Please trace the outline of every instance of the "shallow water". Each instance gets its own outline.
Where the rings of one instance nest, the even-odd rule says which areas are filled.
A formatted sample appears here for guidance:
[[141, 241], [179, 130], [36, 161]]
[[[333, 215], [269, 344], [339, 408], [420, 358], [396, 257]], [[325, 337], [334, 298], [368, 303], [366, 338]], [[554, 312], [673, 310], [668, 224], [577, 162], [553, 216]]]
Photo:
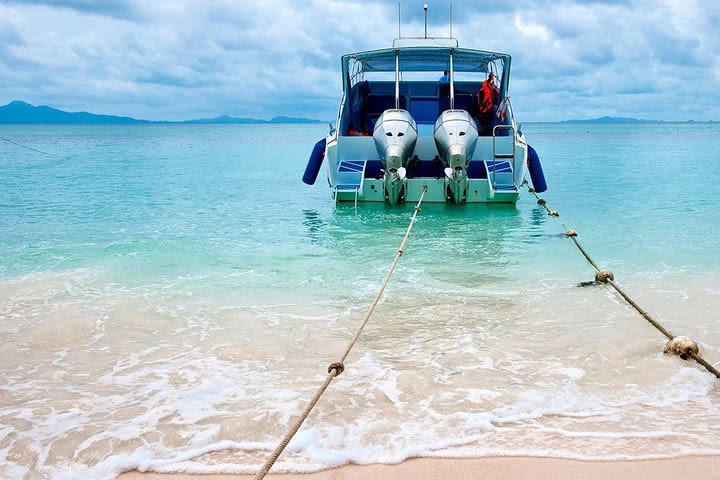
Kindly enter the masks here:
[[[0, 126], [0, 136], [67, 158], [44, 155], [0, 141], [0, 477], [113, 479], [122, 470], [251, 472], [257, 468], [324, 377], [323, 371], [342, 351], [374, 295], [403, 236], [413, 208], [334, 206], [323, 180], [311, 188], [299, 182], [309, 149], [325, 132], [324, 126]], [[551, 191], [543, 195], [562, 217], [550, 219], [527, 192], [517, 205], [424, 206], [391, 285], [346, 366], [276, 468], [303, 472], [346, 463], [397, 462], [412, 456], [538, 455], [590, 459], [649, 458], [720, 452], [720, 392], [717, 381], [698, 366], [662, 355], [663, 337], [605, 287], [577, 288], [593, 271], [562, 233], [572, 227], [599, 264], [612, 268], [619, 283], [673, 332], [697, 338], [711, 364], [720, 361], [720, 156], [720, 126], [707, 124], [594, 125], [526, 124], [524, 131], [541, 157]]]

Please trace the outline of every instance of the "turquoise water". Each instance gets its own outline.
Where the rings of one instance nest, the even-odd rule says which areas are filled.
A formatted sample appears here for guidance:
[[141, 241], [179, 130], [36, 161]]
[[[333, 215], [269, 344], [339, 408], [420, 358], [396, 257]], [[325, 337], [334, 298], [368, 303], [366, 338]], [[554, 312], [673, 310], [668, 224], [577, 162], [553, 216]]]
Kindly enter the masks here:
[[[338, 280], [330, 270], [351, 269], [362, 259], [384, 259], [406, 224], [410, 205], [397, 210], [371, 204], [357, 211], [344, 205], [335, 210], [322, 178], [311, 188], [299, 182], [311, 141], [325, 134], [325, 126], [190, 126], [166, 125], [119, 127], [1, 127], [1, 135], [41, 150], [71, 156], [64, 159], [28, 151], [0, 142], [0, 220], [2, 224], [0, 279], [32, 273], [86, 267], [123, 269], [122, 281], [168, 275], [230, 273], [238, 269], [271, 270], [281, 263], [289, 285], [301, 281], [308, 265], [323, 265], [312, 270], [330, 285]], [[582, 239], [597, 257], [622, 272], [710, 269], [720, 269], [720, 210], [720, 145], [719, 126], [708, 124], [608, 125], [526, 124], [525, 133], [540, 153], [551, 190], [544, 196], [551, 207], [560, 211], [562, 223], [579, 231]], [[561, 223], [548, 218], [527, 193], [515, 208], [497, 205], [461, 207], [426, 205], [411, 246], [417, 253], [411, 261], [432, 266], [441, 255], [456, 268], [488, 266], [495, 274], [568, 268], [557, 260], [574, 256], [554, 234], [563, 231]]]
[[[122, 470], [144, 465], [157, 471], [252, 471], [311, 389], [308, 382], [342, 347], [370, 302], [404, 234], [413, 206], [334, 205], [323, 177], [312, 188], [299, 181], [313, 143], [327, 133], [323, 125], [0, 126], [0, 136], [54, 156], [0, 141], [0, 361], [4, 399], [0, 401], [3, 477], [20, 478], [29, 472], [63, 478], [81, 470], [87, 478], [113, 478]], [[550, 218], [526, 191], [516, 205], [424, 205], [389, 290], [355, 358], [355, 376], [338, 381], [358, 398], [341, 418], [322, 411], [281, 469], [307, 471], [338, 464], [396, 461], [415, 455], [472, 456], [522, 454], [602, 459], [716, 453], [695, 445], [720, 445], [720, 432], [707, 426], [720, 421], [717, 383], [696, 367], [661, 356], [662, 339], [605, 289], [575, 287], [594, 273], [562, 233], [572, 227], [593, 257], [675, 331], [701, 339], [711, 363], [720, 361], [720, 326], [715, 312], [720, 305], [720, 124], [525, 124], [524, 133], [540, 155], [550, 190], [542, 195], [561, 218]], [[409, 404], [424, 406], [425, 417], [408, 414]], [[693, 420], [684, 425], [671, 424], [670, 414]], [[503, 426], [518, 435], [495, 438]], [[613, 356], [612, 349], [624, 342], [624, 356]], [[637, 364], [658, 373], [639, 375]], [[485, 373], [493, 382], [473, 377], [470, 372]], [[361, 423], [358, 411], [378, 422]], [[349, 407], [338, 397], [328, 405]]]

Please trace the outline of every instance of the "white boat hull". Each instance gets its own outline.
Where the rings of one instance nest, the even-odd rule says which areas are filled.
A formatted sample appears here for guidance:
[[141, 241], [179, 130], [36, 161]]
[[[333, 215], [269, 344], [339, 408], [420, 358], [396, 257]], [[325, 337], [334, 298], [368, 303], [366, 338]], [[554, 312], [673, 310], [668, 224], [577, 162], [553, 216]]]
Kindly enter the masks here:
[[[383, 177], [379, 175], [382, 165], [372, 137], [334, 135], [328, 138], [326, 154], [328, 182], [335, 202], [386, 202]], [[474, 152], [468, 163], [467, 192], [464, 203], [516, 203], [520, 193], [520, 187], [526, 174], [527, 146], [522, 136], [504, 136], [495, 138], [495, 151], [508, 155], [512, 153], [513, 157], [493, 161], [493, 137], [479, 137]], [[419, 136], [407, 168], [404, 200], [411, 203], [418, 200], [425, 186], [429, 189], [423, 201], [433, 203], [448, 203], [444, 170], [445, 164], [440, 158], [433, 136]], [[420, 177], [419, 173], [430, 173]]]

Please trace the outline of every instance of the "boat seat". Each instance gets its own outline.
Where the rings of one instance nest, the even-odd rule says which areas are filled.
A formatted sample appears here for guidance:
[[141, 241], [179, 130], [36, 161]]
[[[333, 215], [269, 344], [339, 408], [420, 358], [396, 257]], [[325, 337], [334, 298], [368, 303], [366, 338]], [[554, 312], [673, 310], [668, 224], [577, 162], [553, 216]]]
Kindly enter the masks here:
[[[476, 99], [474, 95], [470, 94], [463, 94], [455, 94], [455, 109], [461, 109], [467, 111], [470, 115], [475, 116], [477, 107], [476, 106]], [[447, 97], [442, 97], [439, 102], [438, 116], [446, 110], [450, 109], [450, 99], [448, 95]]]
[[366, 106], [364, 105], [370, 89], [368, 80], [358, 83], [351, 88], [350, 95], [350, 103], [349, 124], [347, 129], [341, 133], [347, 135], [350, 129], [358, 132], [367, 131], [367, 119], [365, 118]]
[[410, 113], [414, 120], [419, 124], [434, 124], [438, 116], [438, 102], [436, 99], [414, 98], [410, 100]]
[[[367, 95], [366, 106], [368, 115], [374, 120], [382, 114], [386, 109], [395, 109], [395, 96], [393, 95], [379, 94], [381, 95], [373, 94]], [[399, 96], [399, 108], [404, 109], [406, 104], [404, 96]]]
[[468, 178], [473, 179], [487, 179], [487, 170], [484, 161], [469, 161], [467, 168], [467, 172]]
[[378, 160], [368, 160], [366, 164], [364, 172], [364, 178], [378, 178], [382, 176], [383, 165], [382, 161]]

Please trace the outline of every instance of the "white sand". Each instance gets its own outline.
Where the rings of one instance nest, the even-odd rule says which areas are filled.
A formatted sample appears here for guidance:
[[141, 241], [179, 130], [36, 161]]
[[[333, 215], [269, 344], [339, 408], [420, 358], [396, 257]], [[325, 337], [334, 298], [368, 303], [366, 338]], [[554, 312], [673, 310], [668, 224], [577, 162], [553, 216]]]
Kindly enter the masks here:
[[[695, 456], [670, 459], [633, 461], [591, 462], [561, 459], [514, 457], [499, 457], [476, 459], [412, 459], [396, 465], [376, 465], [362, 466], [352, 465], [310, 474], [288, 474], [268, 475], [267, 479], [282, 480], [371, 480], [410, 479], [415, 480], [475, 479], [511, 480], [524, 479], [551, 480], [604, 480], [633, 479], [674, 480], [685, 478], [696, 480], [720, 480], [720, 456]], [[117, 480], [245, 480], [253, 477], [244, 475], [203, 475], [142, 473], [135, 471], [122, 474]]]

